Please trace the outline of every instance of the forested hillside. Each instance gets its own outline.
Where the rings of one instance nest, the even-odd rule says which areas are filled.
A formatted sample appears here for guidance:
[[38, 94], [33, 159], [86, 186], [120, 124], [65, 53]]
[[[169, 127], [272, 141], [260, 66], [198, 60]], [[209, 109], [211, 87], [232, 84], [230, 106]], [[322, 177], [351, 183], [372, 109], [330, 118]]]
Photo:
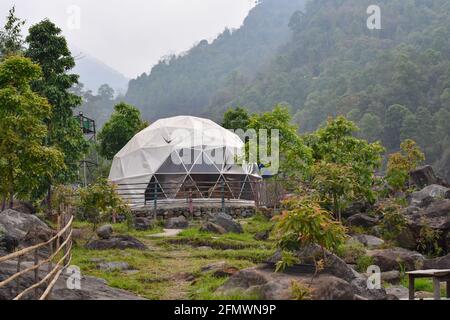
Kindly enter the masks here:
[[[236, 98], [224, 106], [244, 105], [252, 111], [269, 110], [274, 104], [284, 101], [291, 105], [302, 132], [314, 130], [330, 116], [342, 114], [357, 122], [362, 130], [360, 134], [370, 140], [381, 140], [389, 150], [398, 148], [401, 140], [408, 138], [415, 139], [426, 152], [428, 163], [435, 163], [442, 172], [449, 177], [450, 159], [450, 23], [450, 2], [446, 0], [418, 1], [410, 0], [383, 0], [378, 2], [381, 8], [382, 30], [369, 30], [366, 26], [366, 9], [374, 1], [350, 0], [318, 0], [309, 2], [305, 12], [298, 12], [292, 16], [290, 23], [293, 34], [290, 43], [283, 48], [282, 53], [273, 62], [270, 69], [246, 86], [242, 86]], [[212, 105], [211, 108], [224, 108], [219, 105]]]
[[221, 105], [234, 98], [241, 86], [253, 79], [256, 73], [264, 69], [264, 66], [274, 58], [280, 46], [289, 40], [290, 34], [288, 23], [293, 12], [303, 8], [304, 0], [265, 0], [254, 8], [244, 22], [243, 26], [238, 30], [226, 30], [210, 44], [205, 40], [201, 41], [189, 51], [179, 56], [170, 56], [162, 60], [152, 69], [150, 74], [144, 74], [129, 84], [129, 90], [126, 96], [126, 101], [140, 107], [143, 112], [143, 116], [151, 120], [164, 116], [184, 114], [197, 115], [204, 114], [210, 104]]
[[366, 0], [325, 0], [307, 1], [306, 7], [301, 10], [302, 1], [271, 0], [262, 2], [251, 12], [240, 31], [222, 33], [211, 45], [203, 41], [184, 55], [161, 61], [152, 71], [131, 82], [126, 100], [142, 109], [145, 118], [150, 119], [179, 114], [201, 115], [219, 120], [229, 107], [242, 106], [253, 112], [270, 110], [280, 102], [288, 104], [302, 132], [310, 132], [320, 126], [329, 116], [346, 115], [361, 127], [361, 136], [372, 141], [379, 140], [391, 151], [398, 149], [401, 141], [407, 138], [415, 139], [426, 152], [428, 162], [436, 165], [443, 174], [450, 176], [450, 44], [450, 2], [446, 0], [417, 1], [413, 0], [382, 0], [377, 3], [381, 7], [382, 30], [369, 30], [366, 24], [368, 7], [374, 1]]

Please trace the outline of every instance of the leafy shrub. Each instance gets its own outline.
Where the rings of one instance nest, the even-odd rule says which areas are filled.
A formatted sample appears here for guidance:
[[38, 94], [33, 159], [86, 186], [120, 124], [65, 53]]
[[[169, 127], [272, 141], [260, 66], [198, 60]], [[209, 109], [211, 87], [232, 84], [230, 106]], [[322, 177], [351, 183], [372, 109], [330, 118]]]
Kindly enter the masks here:
[[312, 292], [311, 288], [298, 281], [292, 281], [291, 284], [291, 292], [293, 300], [302, 301], [307, 300], [311, 300], [312, 298]]
[[125, 215], [128, 221], [132, 220], [130, 218], [131, 213], [129, 207], [117, 193], [116, 191], [116, 187], [105, 179], [99, 179], [95, 184], [82, 188], [78, 191], [79, 195], [79, 216], [84, 220], [86, 220], [92, 223], [94, 230], [99, 223], [109, 220], [114, 215]]
[[356, 268], [358, 272], [365, 273], [369, 267], [369, 266], [374, 265], [374, 261], [373, 257], [367, 256], [368, 255], [363, 255], [356, 260], [357, 264], [357, 266]]
[[442, 235], [442, 232], [438, 230], [434, 230], [427, 225], [425, 220], [422, 227], [421, 227], [418, 241], [418, 245], [417, 249], [421, 252], [430, 256], [435, 257], [440, 256], [443, 250], [439, 245], [439, 241]]
[[425, 160], [425, 155], [417, 145], [415, 141], [408, 139], [401, 144], [401, 151], [397, 153], [392, 154], [389, 156], [387, 172], [386, 179], [389, 185], [396, 191], [405, 189], [406, 184], [409, 177], [409, 172], [415, 169], [421, 162]]
[[358, 261], [358, 259], [364, 256], [366, 252], [366, 250], [363, 244], [357, 241], [350, 241], [338, 247], [336, 254], [340, 257], [346, 261]]
[[400, 234], [404, 231], [407, 226], [407, 222], [404, 216], [401, 211], [402, 207], [394, 201], [388, 201], [382, 205], [379, 209], [383, 215], [382, 223], [381, 221], [380, 226], [380, 231], [384, 239], [388, 241], [393, 241], [397, 239]]
[[[334, 251], [345, 242], [346, 236], [346, 228], [339, 222], [334, 220], [329, 212], [321, 208], [319, 204], [311, 198], [299, 197], [295, 197], [283, 202], [286, 209], [281, 215], [275, 218], [277, 222], [275, 229], [276, 236], [278, 240], [277, 245], [282, 251], [294, 251], [310, 244], [317, 244], [323, 248]], [[283, 262], [280, 263], [278, 269], [281, 270], [293, 261], [284, 261], [288, 255], [283, 255]]]

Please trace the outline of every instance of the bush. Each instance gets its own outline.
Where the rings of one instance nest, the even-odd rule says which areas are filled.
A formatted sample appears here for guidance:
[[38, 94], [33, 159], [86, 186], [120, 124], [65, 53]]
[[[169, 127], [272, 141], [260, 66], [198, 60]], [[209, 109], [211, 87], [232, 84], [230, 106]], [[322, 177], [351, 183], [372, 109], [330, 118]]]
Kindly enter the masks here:
[[[278, 241], [277, 246], [283, 251], [291, 252], [311, 244], [317, 244], [323, 248], [332, 251], [336, 251], [338, 247], [344, 243], [346, 238], [346, 228], [339, 222], [334, 220], [329, 212], [325, 210], [313, 199], [301, 197], [296, 197], [282, 202], [286, 209], [280, 216], [275, 218], [277, 222], [275, 229], [276, 236]], [[286, 263], [281, 262], [279, 269], [281, 270], [290, 265], [292, 261], [284, 261], [289, 255], [283, 254], [283, 261]]]
[[125, 215], [128, 221], [130, 220], [131, 212], [129, 207], [116, 192], [116, 187], [105, 179], [99, 179], [95, 184], [82, 188], [78, 191], [79, 195], [79, 209], [78, 213], [82, 220], [86, 220], [93, 224], [93, 228], [95, 229], [99, 223], [109, 220], [115, 215]]

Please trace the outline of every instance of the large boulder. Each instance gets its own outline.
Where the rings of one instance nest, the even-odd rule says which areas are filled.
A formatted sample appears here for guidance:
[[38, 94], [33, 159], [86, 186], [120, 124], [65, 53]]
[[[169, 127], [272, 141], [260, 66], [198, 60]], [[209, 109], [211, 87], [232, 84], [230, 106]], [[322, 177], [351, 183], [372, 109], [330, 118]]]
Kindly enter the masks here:
[[134, 220], [134, 228], [139, 231], [147, 231], [154, 228], [154, 224], [153, 221], [145, 217], [136, 217]]
[[375, 265], [379, 266], [382, 272], [385, 272], [395, 270], [399, 270], [399, 272], [403, 268], [408, 271], [411, 271], [423, 268], [424, 263], [425, 259], [420, 253], [401, 248], [392, 248], [388, 249], [370, 250], [367, 253], [368, 256], [372, 257]]
[[180, 217], [170, 218], [165, 222], [165, 228], [168, 229], [184, 229], [188, 228], [189, 224], [188, 220], [183, 216], [178, 216]]
[[374, 236], [362, 234], [358, 234], [353, 236], [354, 239], [362, 244], [367, 247], [371, 249], [375, 249], [380, 247], [384, 245], [385, 241], [381, 239]]
[[221, 226], [211, 222], [205, 222], [200, 229], [200, 231], [205, 232], [219, 234], [226, 234], [227, 232], [227, 230], [226, 230], [222, 227]]
[[86, 248], [92, 250], [102, 250], [117, 249], [121, 250], [130, 249], [145, 250], [148, 248], [144, 244], [135, 238], [128, 236], [122, 235], [118, 235], [112, 237], [108, 239], [100, 239], [91, 241], [86, 244]]
[[21, 246], [28, 246], [47, 241], [56, 233], [36, 216], [9, 209], [0, 213], [0, 241], [11, 243], [16, 243]]
[[[144, 299], [129, 292], [119, 289], [113, 288], [108, 286], [105, 280], [92, 277], [81, 276], [80, 283], [80, 289], [74, 289], [68, 288], [69, 278], [72, 274], [65, 270], [61, 275], [55, 285], [48, 299], [51, 300], [142, 300]], [[17, 281], [13, 281], [8, 284], [0, 288], [0, 300], [12, 300], [17, 294]], [[11, 276], [17, 272], [17, 261], [8, 261], [3, 263], [0, 269], [0, 282]], [[29, 272], [20, 277], [19, 288], [20, 292], [33, 285], [35, 281], [33, 272]], [[38, 274], [39, 279], [42, 279], [46, 276], [49, 266], [45, 263]], [[23, 298], [26, 300], [34, 299], [34, 290]], [[21, 267], [26, 268], [33, 266], [33, 262], [23, 262]], [[44, 288], [38, 288], [38, 294], [42, 296]]]
[[369, 228], [376, 226], [378, 222], [378, 219], [369, 216], [364, 214], [356, 214], [352, 216], [347, 220], [347, 224], [350, 226]]
[[440, 182], [433, 169], [432, 166], [427, 165], [410, 172], [410, 185], [413, 185], [418, 187], [419, 188], [423, 188], [430, 185], [437, 184]]
[[[305, 288], [309, 288], [310, 296], [309, 298], [313, 300], [351, 300], [362, 299], [358, 292], [359, 290], [353, 285], [345, 280], [329, 274], [320, 274], [313, 278], [313, 275], [309, 274], [279, 273], [274, 273], [273, 270], [262, 267], [256, 267], [247, 269], [240, 271], [231, 277], [224, 285], [217, 289], [216, 293], [222, 295], [231, 295], [237, 292], [255, 296], [255, 295], [264, 300], [286, 300], [295, 298], [292, 289], [293, 283], [297, 283], [301, 285]], [[386, 298], [385, 294], [382, 298]]]
[[105, 240], [110, 239], [113, 233], [113, 228], [111, 225], [107, 224], [100, 227], [96, 230], [96, 233], [99, 238]]
[[450, 199], [450, 189], [439, 185], [430, 185], [426, 187], [419, 191], [412, 193], [408, 198], [410, 206], [417, 207], [425, 207], [431, 204], [434, 200], [439, 199]]
[[228, 233], [243, 233], [243, 229], [242, 226], [229, 215], [225, 213], [218, 213], [213, 215], [209, 221], [210, 222], [221, 227], [222, 228]]
[[433, 259], [426, 260], [424, 263], [424, 268], [427, 269], [450, 269], [450, 254], [447, 254], [446, 256]]
[[[324, 260], [324, 270], [320, 273], [331, 275], [344, 280], [353, 286], [355, 294], [370, 299], [385, 299], [385, 294], [384, 290], [369, 290], [367, 287], [367, 279], [352, 268], [342, 259], [336, 255], [324, 249], [317, 245], [308, 245], [294, 252], [295, 257], [300, 261], [302, 265], [287, 269], [286, 271], [290, 273], [297, 273], [301, 274], [308, 273], [315, 273], [315, 268], [314, 266], [316, 261], [320, 260]], [[274, 265], [281, 260], [281, 252], [277, 251], [268, 261], [269, 264]], [[309, 269], [308, 266], [312, 266]]]
[[439, 231], [441, 235], [438, 241], [441, 248], [446, 252], [450, 252], [450, 243], [449, 239], [450, 223], [450, 200], [447, 199], [435, 201], [427, 207], [406, 216], [409, 232], [413, 235], [416, 240], [420, 238], [421, 231], [424, 227]]

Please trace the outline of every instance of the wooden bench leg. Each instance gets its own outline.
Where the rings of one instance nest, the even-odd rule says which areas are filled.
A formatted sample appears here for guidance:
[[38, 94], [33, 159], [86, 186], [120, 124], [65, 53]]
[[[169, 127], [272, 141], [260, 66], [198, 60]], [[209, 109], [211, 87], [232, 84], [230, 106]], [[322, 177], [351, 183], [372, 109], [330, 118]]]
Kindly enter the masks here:
[[447, 281], [446, 284], [446, 293], [447, 299], [450, 299], [450, 281]]
[[437, 300], [441, 300], [440, 283], [440, 279], [435, 277], [433, 278], [434, 292], [434, 299]]
[[409, 300], [415, 300], [415, 277], [411, 275], [409, 275]]

